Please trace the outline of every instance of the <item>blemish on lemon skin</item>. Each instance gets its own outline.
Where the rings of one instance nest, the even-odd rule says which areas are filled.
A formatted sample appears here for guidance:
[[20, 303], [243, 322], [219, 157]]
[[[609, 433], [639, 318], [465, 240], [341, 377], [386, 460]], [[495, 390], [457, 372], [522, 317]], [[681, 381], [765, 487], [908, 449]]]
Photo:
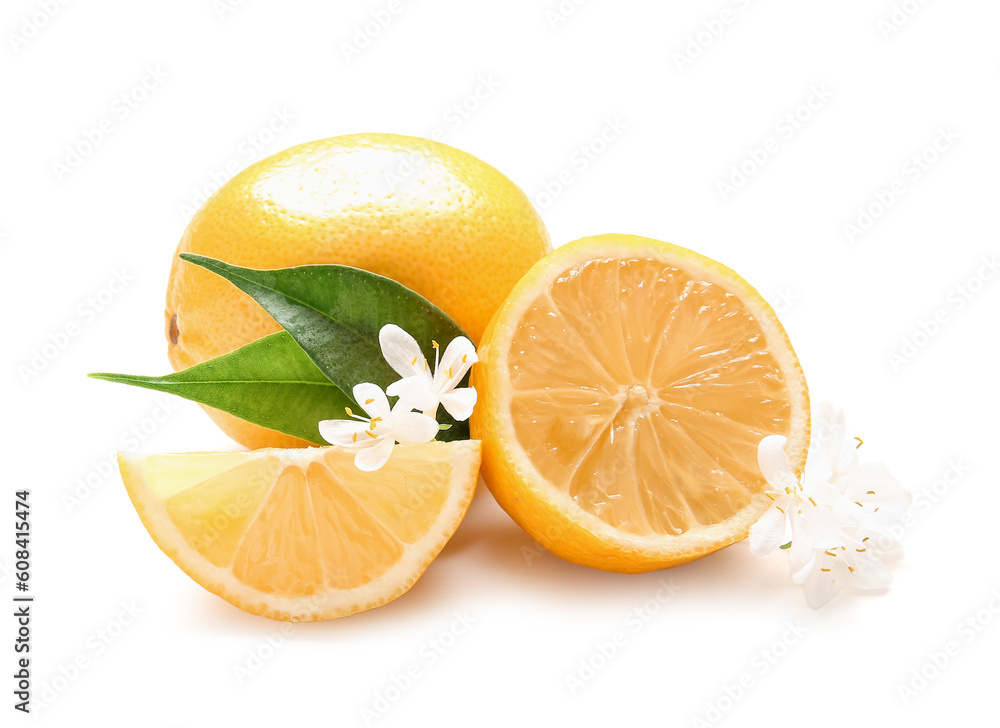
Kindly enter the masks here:
[[176, 345], [179, 340], [179, 330], [177, 322], [177, 316], [175, 313], [171, 318], [170, 322], [169, 331], [169, 336], [171, 344]]

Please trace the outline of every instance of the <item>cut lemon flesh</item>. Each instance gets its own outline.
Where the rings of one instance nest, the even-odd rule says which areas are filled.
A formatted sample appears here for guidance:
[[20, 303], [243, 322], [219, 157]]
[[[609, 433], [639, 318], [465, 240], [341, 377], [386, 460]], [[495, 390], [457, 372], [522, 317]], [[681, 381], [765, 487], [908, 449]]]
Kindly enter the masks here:
[[474, 440], [396, 447], [387, 464], [375, 472], [362, 472], [353, 465], [354, 451], [338, 448], [266, 449], [249, 452], [144, 455], [120, 452], [119, 463], [127, 491], [144, 525], [159, 547], [197, 583], [246, 611], [280, 620], [309, 621], [340, 617], [384, 604], [408, 590], [457, 529], [473, 495], [480, 465], [480, 444]]
[[483, 340], [474, 384], [481, 394], [472, 422], [474, 435], [484, 441], [484, 478], [502, 506], [546, 548], [572, 561], [617, 571], [641, 571], [684, 563], [743, 538], [769, 502], [756, 457], [758, 443], [765, 435], [785, 435], [792, 464], [804, 465], [809, 432], [807, 388], [797, 358], [775, 314], [754, 289], [731, 270], [689, 250], [645, 238], [605, 234], [561, 247], [529, 271], [499, 310]]

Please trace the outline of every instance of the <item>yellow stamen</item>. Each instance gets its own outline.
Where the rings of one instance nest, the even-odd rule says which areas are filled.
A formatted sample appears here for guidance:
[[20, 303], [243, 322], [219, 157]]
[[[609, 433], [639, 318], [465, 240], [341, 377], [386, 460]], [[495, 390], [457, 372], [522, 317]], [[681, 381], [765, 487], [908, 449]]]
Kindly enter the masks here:
[[453, 370], [450, 366], [446, 371], [446, 375], [448, 378], [452, 378], [453, 374]]
[[424, 366], [425, 372], [429, 367], [428, 362], [426, 358], [424, 360]]
[[370, 420], [370, 430], [372, 430], [373, 431], [376, 427], [377, 422], [381, 421], [383, 419], [380, 417], [375, 417]]
[[467, 354], [466, 354], [462, 356], [462, 360], [460, 361], [464, 364], [467, 363]]
[[859, 449], [863, 444], [863, 440], [859, 437], [855, 436], [854, 439], [858, 441], [858, 446], [857, 444], [856, 449]]
[[824, 551], [824, 553], [833, 557], [836, 557], [836, 554], [832, 552], [828, 551]]
[[776, 507], [783, 515], [786, 514], [786, 511], [780, 507], [776, 506]]
[[376, 400], [374, 398], [370, 398], [366, 400], [365, 404], [367, 405], [372, 403]]
[[818, 505], [812, 497], [808, 497], [809, 501], [811, 502], [814, 507], [818, 507]]
[[432, 340], [432, 346], [434, 349], [438, 349], [439, 347], [439, 343], [434, 340]]
[[367, 430], [365, 430], [365, 433], [370, 437], [374, 439], [378, 439], [378, 436], [374, 435], [371, 431]]
[[859, 548], [861, 549], [856, 549], [855, 548], [856, 552], [861, 553], [866, 552], [867, 549], [865, 548]]
[[874, 495], [875, 493], [875, 491], [871, 490], [866, 492], [867, 495]]
[[854, 568], [849, 566], [849, 568], [848, 566], [850, 572], [852, 573], [856, 570]]
[[821, 568], [820, 570], [823, 572], [829, 572], [832, 570], [828, 568]]
[[416, 366], [416, 364], [418, 360], [419, 357], [417, 357], [415, 356], [412, 361], [411, 364], [411, 366]]
[[350, 407], [345, 407], [345, 410], [348, 415], [352, 417], [354, 416], [354, 414]]
[[356, 443], [357, 441], [357, 432], [355, 432], [352, 437], [352, 443]]

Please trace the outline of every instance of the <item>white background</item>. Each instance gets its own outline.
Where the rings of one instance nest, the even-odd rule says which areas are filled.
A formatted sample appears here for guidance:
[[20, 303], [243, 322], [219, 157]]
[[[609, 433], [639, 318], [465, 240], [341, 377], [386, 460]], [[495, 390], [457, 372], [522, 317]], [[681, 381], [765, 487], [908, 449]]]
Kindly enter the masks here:
[[[783, 0], [692, 2], [385, 0], [373, 2], [57, 2], [6, 0], [1, 18], [0, 251], [3, 269], [3, 434], [7, 494], [0, 516], [0, 561], [5, 604], [13, 591], [13, 490], [31, 487], [34, 519], [33, 656], [36, 696], [52, 700], [34, 719], [45, 725], [360, 725], [385, 693], [394, 698], [375, 725], [697, 724], [928, 725], [961, 723], [994, 703], [1000, 642], [995, 541], [999, 492], [995, 474], [999, 276], [982, 262], [998, 254], [1000, 6], [986, 0], [925, 1], [855, 0], [821, 4]], [[916, 495], [905, 558], [885, 594], [845, 594], [815, 613], [786, 577], [782, 554], [759, 560], [742, 543], [677, 570], [636, 576], [608, 574], [571, 565], [538, 550], [482, 490], [455, 538], [412, 591], [385, 607], [338, 621], [289, 627], [241, 612], [192, 583], [148, 538], [110, 465], [115, 450], [180, 451], [235, 448], [194, 404], [84, 378], [89, 370], [168, 373], [161, 313], [170, 258], [199, 191], [265, 155], [303, 141], [367, 130], [430, 136], [439, 128], [445, 139], [502, 169], [537, 202], [556, 244], [602, 232], [636, 233], [682, 244], [725, 262], [748, 278], [779, 310], [809, 378], [814, 401], [830, 399], [847, 410], [849, 425]], [[12, 712], [13, 618], [3, 617], [3, 725], [29, 720]], [[566, 676], [580, 676], [581, 660], [602, 666], [574, 693]], [[625, 644], [603, 661], [597, 647], [621, 630]], [[913, 669], [933, 676], [906, 702], [899, 686], [913, 686]], [[937, 674], [928, 661], [951, 640], [957, 648]], [[859, 234], [844, 228], [872, 205], [876, 218]], [[65, 345], [29, 374], [34, 356], [53, 340]], [[401, 691], [392, 682], [414, 664], [422, 675]], [[725, 194], [735, 164], [752, 172]], [[451, 639], [455, 612], [475, 623]], [[84, 142], [104, 120], [105, 133], [89, 150]], [[430, 665], [434, 641], [451, 643]], [[102, 293], [117, 273], [129, 283]], [[241, 684], [236, 667], [257, 667]]]

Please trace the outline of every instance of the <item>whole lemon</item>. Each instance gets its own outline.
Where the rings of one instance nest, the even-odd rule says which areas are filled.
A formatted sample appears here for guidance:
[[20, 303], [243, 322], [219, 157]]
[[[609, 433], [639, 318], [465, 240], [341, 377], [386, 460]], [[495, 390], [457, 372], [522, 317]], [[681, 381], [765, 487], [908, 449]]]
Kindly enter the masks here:
[[[477, 342], [495, 311], [524, 273], [550, 250], [549, 236], [540, 217], [525, 194], [498, 170], [466, 152], [427, 139], [387, 134], [354, 134], [298, 145], [256, 163], [228, 181], [195, 213], [176, 250], [209, 256], [240, 266], [267, 269], [322, 263], [350, 265], [393, 278], [440, 306]], [[168, 284], [165, 318], [170, 362], [177, 371], [233, 350], [281, 328], [258, 304], [225, 280], [197, 266], [183, 262], [175, 254]], [[253, 425], [208, 407], [209, 416], [232, 438], [250, 448], [304, 446], [301, 440]]]

